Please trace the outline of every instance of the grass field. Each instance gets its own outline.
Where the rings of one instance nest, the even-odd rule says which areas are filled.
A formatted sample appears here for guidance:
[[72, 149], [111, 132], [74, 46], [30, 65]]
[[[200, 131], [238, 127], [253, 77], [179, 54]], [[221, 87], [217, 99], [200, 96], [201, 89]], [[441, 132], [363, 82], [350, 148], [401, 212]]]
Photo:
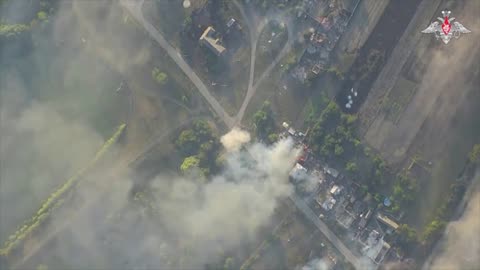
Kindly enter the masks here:
[[[418, 72], [410, 69], [417, 66], [412, 64], [409, 70], [402, 69], [402, 77], [408, 76], [418, 81], [417, 86], [401, 78], [397, 80], [391, 96], [395, 97], [393, 101], [399, 104], [404, 104], [408, 99], [408, 89], [416, 88], [415, 93], [396, 122], [387, 118], [384, 111], [380, 111], [376, 119], [370, 127], [365, 138], [371, 145], [378, 149], [387, 160], [401, 167], [410, 166], [410, 158], [417, 156], [426, 163], [431, 162], [430, 173], [420, 173], [418, 177], [421, 182], [422, 188], [414, 208], [406, 211], [409, 215], [408, 219], [416, 228], [422, 228], [426, 223], [430, 222], [435, 213], [435, 209], [445, 200], [445, 194], [464, 167], [468, 154], [474, 143], [478, 143], [480, 136], [480, 126], [478, 125], [479, 103], [480, 98], [478, 90], [480, 69], [477, 64], [480, 56], [480, 45], [472, 39], [468, 39], [452, 44], [451, 54], [446, 54], [443, 47], [435, 45], [435, 40], [422, 39], [412, 53], [403, 57], [415, 57], [411, 63], [421, 62]], [[473, 18], [477, 15], [472, 11], [477, 7], [479, 3], [465, 1], [456, 12], [467, 18]], [[442, 72], [447, 64], [451, 72]]]
[[281, 22], [275, 21], [269, 21], [265, 26], [259, 36], [257, 43], [257, 48], [256, 55], [254, 81], [258, 78], [273, 61], [280, 52], [286, 43], [288, 39], [288, 30], [284, 25], [282, 28]]
[[414, 94], [417, 89], [417, 85], [413, 82], [403, 77], [399, 78], [394, 87], [388, 94], [383, 103], [383, 110], [385, 114], [385, 119], [394, 123], [397, 123], [399, 120], [403, 111], [409, 103]]

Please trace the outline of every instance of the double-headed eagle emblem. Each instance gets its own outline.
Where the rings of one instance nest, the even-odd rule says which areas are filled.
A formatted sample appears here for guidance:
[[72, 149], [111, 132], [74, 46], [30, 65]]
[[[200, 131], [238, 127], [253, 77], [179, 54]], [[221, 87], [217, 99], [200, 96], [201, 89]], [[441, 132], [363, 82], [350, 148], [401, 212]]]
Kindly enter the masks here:
[[449, 18], [451, 11], [442, 11], [443, 18], [437, 17], [441, 24], [437, 21], [431, 23], [425, 30], [421, 31], [423, 33], [434, 33], [437, 40], [440, 39], [446, 44], [449, 42], [452, 37], [458, 38], [462, 34], [470, 33], [471, 31], [466, 28], [460, 23], [456, 21], [454, 23], [455, 18]]

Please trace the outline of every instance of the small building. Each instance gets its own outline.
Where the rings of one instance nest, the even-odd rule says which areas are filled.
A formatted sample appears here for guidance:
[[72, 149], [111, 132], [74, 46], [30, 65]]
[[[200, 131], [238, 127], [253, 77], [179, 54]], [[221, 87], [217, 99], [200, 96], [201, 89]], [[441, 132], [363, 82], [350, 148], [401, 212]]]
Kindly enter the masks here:
[[312, 33], [312, 35], [310, 37], [310, 41], [312, 45], [316, 46], [320, 46], [327, 38], [325, 34], [318, 32], [314, 32], [316, 33]]
[[336, 200], [334, 198], [330, 197], [326, 199], [322, 205], [322, 208], [328, 211], [331, 210], [336, 203]]
[[226, 26], [229, 28], [233, 26], [236, 22], [237, 21], [233, 18], [232, 18], [227, 22]]
[[221, 56], [226, 50], [226, 48], [220, 43], [220, 39], [212, 26], [209, 26], [203, 33], [199, 39], [200, 43], [207, 47], [218, 56]]
[[312, 67], [312, 71], [311, 69], [312, 73], [313, 73], [317, 75], [322, 71], [324, 70], [324, 66], [320, 64], [316, 64]]
[[339, 174], [340, 173], [336, 170], [327, 166], [324, 167], [324, 172], [329, 175], [330, 175], [335, 178], [337, 178]]
[[377, 214], [377, 219], [381, 222], [386, 225], [390, 228], [394, 230], [395, 230], [400, 226], [397, 223], [388, 217], [380, 213]]
[[361, 219], [359, 223], [359, 229], [361, 229], [365, 228], [365, 227], [370, 219], [372, 215], [373, 211], [370, 209], [369, 209], [366, 214], [361, 214], [360, 217]]
[[330, 193], [335, 196], [339, 195], [342, 189], [342, 187], [335, 185], [331, 188]]
[[294, 167], [290, 172], [290, 177], [293, 178], [294, 181], [299, 181], [308, 178], [307, 169], [300, 164], [298, 163], [296, 163]]
[[325, 177], [323, 173], [322, 172], [315, 169], [314, 169], [311, 174], [311, 175], [319, 184], [323, 184], [325, 181]]
[[295, 136], [296, 135], [296, 131], [292, 128], [291, 127], [288, 129], [288, 133], [292, 136]]
[[381, 249], [374, 260], [374, 262], [378, 264], [382, 263], [382, 262], [387, 254], [391, 247], [390, 244], [389, 244], [382, 239], [382, 247]]
[[377, 231], [374, 230], [370, 232], [370, 233], [367, 240], [364, 244], [364, 248], [362, 250], [363, 254], [370, 258], [374, 263], [379, 264], [382, 262], [385, 257], [385, 256], [390, 249], [391, 246], [386, 242], [383, 239]]
[[289, 126], [290, 125], [286, 122], [283, 122], [282, 125], [284, 128], [288, 130]]
[[352, 213], [351, 213], [345, 209], [344, 210], [336, 213], [336, 218], [337, 222], [345, 228], [348, 229], [350, 228], [352, 223], [354, 222], [355, 218]]

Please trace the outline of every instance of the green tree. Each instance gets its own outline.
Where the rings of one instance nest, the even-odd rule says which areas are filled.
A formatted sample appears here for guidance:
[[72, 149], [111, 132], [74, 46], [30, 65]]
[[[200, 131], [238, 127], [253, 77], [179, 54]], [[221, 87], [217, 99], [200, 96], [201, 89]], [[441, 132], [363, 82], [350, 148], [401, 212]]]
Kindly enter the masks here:
[[208, 122], [203, 120], [199, 120], [194, 123], [194, 130], [196, 134], [200, 141], [204, 141], [209, 140], [213, 138], [213, 133], [212, 129], [208, 123]]
[[175, 142], [177, 149], [186, 157], [196, 156], [199, 161], [199, 170], [206, 176], [210, 175], [210, 173], [214, 173], [219, 167], [216, 162], [219, 149], [219, 142], [211, 127], [207, 121], [200, 120], [193, 123], [192, 127], [182, 131]]
[[192, 24], [192, 20], [191, 16], [186, 16], [183, 23], [183, 27], [185, 30], [190, 29]]
[[341, 156], [344, 152], [344, 150], [342, 146], [338, 144], [336, 144], [335, 147], [334, 152], [336, 156]]
[[196, 156], [188, 156], [190, 157], [186, 157], [180, 167], [180, 169], [183, 173], [187, 173], [193, 169], [197, 168], [198, 170], [200, 167], [200, 159]]
[[381, 203], [383, 200], [383, 196], [381, 194], [377, 193], [374, 194], [374, 199], [376, 203]]
[[176, 141], [175, 143], [182, 153], [186, 155], [191, 155], [195, 153], [198, 149], [199, 145], [199, 141], [198, 138], [195, 133], [192, 129], [188, 129], [181, 132], [179, 137]]
[[268, 142], [272, 144], [278, 141], [279, 137], [276, 133], [271, 133], [268, 137]]
[[12, 37], [17, 36], [22, 33], [27, 31], [31, 29], [30, 28], [28, 25], [22, 24], [6, 24], [0, 23], [0, 36], [6, 37], [8, 38]]
[[48, 17], [46, 12], [42, 11], [41, 11], [37, 13], [37, 18], [42, 21], [46, 20]]
[[473, 148], [469, 155], [469, 161], [473, 163], [480, 163], [480, 144], [475, 144]]
[[398, 235], [398, 242], [401, 247], [405, 250], [408, 249], [417, 243], [417, 234], [415, 230], [406, 224], [401, 224], [398, 228], [396, 232]]
[[403, 174], [399, 174], [393, 188], [393, 196], [396, 201], [400, 202], [400, 204], [405, 205], [411, 202], [416, 198], [416, 194], [418, 193], [418, 187], [416, 179], [407, 176], [407, 175]]
[[215, 172], [218, 167], [216, 162], [219, 145], [214, 140], [210, 140], [201, 144], [200, 147], [198, 156], [200, 160], [200, 165], [203, 169], [204, 174], [208, 176], [211, 172]]
[[253, 115], [253, 121], [254, 127], [258, 137], [262, 139], [266, 139], [268, 135], [269, 134], [273, 131], [274, 125], [273, 113], [270, 107], [270, 104], [267, 100], [262, 106], [262, 108]]
[[422, 239], [426, 245], [430, 244], [438, 238], [441, 234], [446, 225], [446, 222], [436, 219], [435, 218], [432, 222], [427, 225], [423, 233], [422, 238]]
[[223, 269], [226, 270], [233, 270], [234, 268], [234, 261], [232, 257], [227, 257], [229, 258], [226, 258]]
[[166, 82], [168, 78], [167, 74], [163, 72], [160, 71], [159, 68], [155, 67], [152, 71], [152, 76], [156, 82], [162, 85], [164, 85]]
[[345, 168], [348, 172], [353, 173], [357, 172], [358, 171], [358, 167], [356, 163], [352, 161], [347, 163]]
[[331, 155], [331, 148], [327, 146], [329, 145], [325, 144], [321, 147], [320, 152], [321, 155], [326, 157]]
[[344, 123], [348, 126], [350, 126], [354, 125], [357, 121], [358, 117], [354, 115], [348, 114], [342, 114], [341, 118], [343, 122]]

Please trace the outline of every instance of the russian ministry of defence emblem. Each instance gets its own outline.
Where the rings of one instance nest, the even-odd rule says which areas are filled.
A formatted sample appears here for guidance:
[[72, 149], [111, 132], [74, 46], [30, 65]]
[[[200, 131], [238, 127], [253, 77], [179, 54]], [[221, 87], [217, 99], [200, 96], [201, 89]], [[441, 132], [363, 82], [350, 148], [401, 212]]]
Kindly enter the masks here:
[[456, 21], [454, 23], [455, 18], [450, 18], [451, 11], [442, 11], [443, 18], [437, 17], [440, 22], [436, 21], [431, 23], [425, 30], [421, 31], [423, 33], [434, 33], [437, 40], [440, 39], [446, 44], [450, 41], [452, 37], [457, 38], [462, 34], [470, 33], [471, 31], [466, 28], [460, 23]]

